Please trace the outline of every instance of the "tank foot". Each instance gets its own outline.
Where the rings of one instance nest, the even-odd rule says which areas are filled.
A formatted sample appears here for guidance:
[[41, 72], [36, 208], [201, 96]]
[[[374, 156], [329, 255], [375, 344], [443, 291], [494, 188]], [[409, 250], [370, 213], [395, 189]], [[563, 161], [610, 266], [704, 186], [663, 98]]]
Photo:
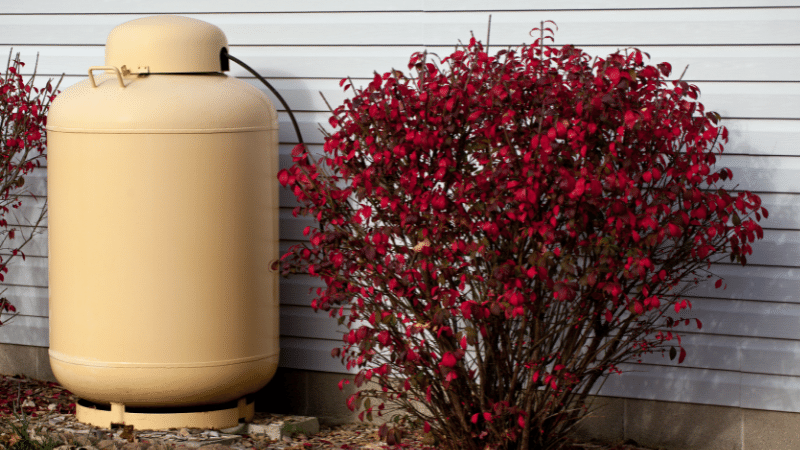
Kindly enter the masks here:
[[158, 430], [172, 428], [180, 428], [223, 429], [235, 427], [240, 423], [240, 419], [246, 422], [252, 422], [254, 414], [254, 401], [242, 398], [237, 401], [219, 405], [212, 405], [197, 407], [173, 408], [128, 408], [122, 403], [97, 404], [84, 400], [79, 400], [76, 406], [76, 418], [79, 422], [102, 428], [112, 428], [117, 424], [132, 425], [137, 430]]

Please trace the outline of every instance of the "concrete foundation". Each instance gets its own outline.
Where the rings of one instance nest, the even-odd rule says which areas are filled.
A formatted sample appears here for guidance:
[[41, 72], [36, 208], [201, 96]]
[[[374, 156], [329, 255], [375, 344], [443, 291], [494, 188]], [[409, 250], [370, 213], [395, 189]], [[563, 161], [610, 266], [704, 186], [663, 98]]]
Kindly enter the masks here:
[[53, 373], [50, 367], [48, 349], [47, 347], [41, 347], [0, 343], [0, 374], [7, 375], [15, 375], [20, 374], [33, 379], [53, 382], [57, 382]]
[[[792, 413], [709, 405], [607, 397], [590, 397], [589, 409], [592, 414], [578, 425], [576, 435], [584, 439], [610, 443], [632, 440], [642, 446], [667, 450], [792, 450], [800, 448], [800, 413]], [[279, 368], [271, 382], [255, 395], [255, 410], [279, 414], [317, 417], [320, 423], [333, 425], [358, 421], [357, 415], [346, 407], [346, 398], [356, 390], [352, 382], [340, 390], [337, 385], [347, 375], [285, 368]], [[20, 374], [39, 380], [56, 381], [50, 369], [47, 348], [4, 344], [0, 344], [0, 374], [12, 375]]]

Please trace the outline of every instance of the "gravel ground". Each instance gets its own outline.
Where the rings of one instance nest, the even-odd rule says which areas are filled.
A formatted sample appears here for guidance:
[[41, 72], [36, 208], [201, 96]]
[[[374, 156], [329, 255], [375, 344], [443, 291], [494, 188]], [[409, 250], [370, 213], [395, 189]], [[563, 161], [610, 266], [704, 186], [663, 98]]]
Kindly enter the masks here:
[[[19, 441], [11, 425], [21, 426], [12, 413], [21, 410], [28, 419], [30, 437], [38, 441], [53, 439], [61, 443], [57, 450], [193, 450], [188, 446], [156, 439], [138, 438], [136, 430], [127, 429], [107, 430], [94, 428], [78, 423], [74, 417], [76, 397], [55, 383], [39, 381], [17, 376], [0, 376], [0, 446], [10, 450], [34, 450], [15, 445]], [[430, 449], [435, 448], [426, 444], [422, 433], [410, 431], [404, 435], [399, 446], [389, 446], [380, 439], [377, 426], [358, 423], [332, 427], [322, 425], [318, 434], [307, 436], [301, 434], [275, 442], [263, 435], [244, 435], [225, 444], [200, 444], [199, 448], [207, 450], [248, 450], [252, 449], [299, 450], [335, 449], [358, 450], [399, 448], [410, 449]], [[654, 450], [638, 446], [632, 441], [612, 445], [572, 441], [567, 450]], [[274, 415], [257, 413], [255, 423], [262, 423], [274, 419]], [[175, 430], [175, 434], [207, 434], [207, 430], [184, 430]]]

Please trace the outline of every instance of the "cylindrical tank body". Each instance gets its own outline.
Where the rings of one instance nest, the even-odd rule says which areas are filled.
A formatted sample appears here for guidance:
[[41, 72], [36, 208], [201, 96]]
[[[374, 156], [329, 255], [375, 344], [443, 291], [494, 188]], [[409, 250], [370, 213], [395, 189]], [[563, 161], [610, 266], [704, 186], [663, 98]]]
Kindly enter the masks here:
[[105, 67], [89, 71], [90, 78], [65, 90], [53, 103], [48, 118], [48, 142], [50, 363], [58, 382], [78, 396], [95, 403], [147, 407], [171, 407], [213, 405], [237, 400], [266, 386], [278, 365], [278, 276], [270, 266], [278, 258], [277, 113], [267, 97], [254, 86], [221, 73], [227, 69], [227, 42], [220, 28], [198, 20], [170, 15], [133, 20], [114, 29], [107, 42]]

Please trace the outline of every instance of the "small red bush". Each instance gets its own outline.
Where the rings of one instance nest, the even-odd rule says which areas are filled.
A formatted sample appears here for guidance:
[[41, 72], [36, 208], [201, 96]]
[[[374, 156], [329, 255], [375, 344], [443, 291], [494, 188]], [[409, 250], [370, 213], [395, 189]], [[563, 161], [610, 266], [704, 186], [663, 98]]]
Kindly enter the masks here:
[[[347, 403], [369, 418], [391, 404], [402, 409], [447, 449], [554, 448], [585, 412], [584, 401], [595, 382], [617, 370], [617, 364], [664, 347], [675, 337], [682, 363], [685, 352], [670, 329], [680, 323], [663, 313], [692, 306], [680, 295], [722, 256], [745, 265], [753, 241], [764, 233], [752, 218], [768, 214], [751, 192], [729, 192], [719, 184], [733, 177], [731, 170], [714, 166], [728, 131], [717, 124], [720, 117], [697, 102], [698, 88], [683, 81], [667, 82], [670, 64], [648, 65], [644, 54], [635, 48], [597, 60], [571, 46], [548, 48], [543, 36], [531, 45], [489, 56], [475, 39], [437, 64], [416, 52], [408, 64], [414, 76], [395, 71], [379, 75], [334, 110], [329, 123], [339, 131], [326, 137], [322, 162], [316, 164], [302, 145], [293, 150], [294, 166], [279, 173], [280, 183], [291, 188], [302, 205], [294, 214], [310, 214], [321, 222], [320, 229], [306, 229], [311, 239], [284, 255], [283, 273], [305, 271], [325, 281], [312, 304], [347, 323], [342, 356], [349, 368], [359, 368], [354, 382], [361, 388]], [[378, 389], [365, 388], [365, 381], [377, 382]], [[655, 330], [656, 320], [663, 319], [664, 328]]]
[[[34, 75], [24, 82], [21, 71], [25, 64], [20, 61], [18, 53], [12, 61], [9, 57], [9, 64], [5, 73], [0, 75], [0, 250], [0, 283], [4, 282], [4, 274], [8, 272], [8, 263], [17, 256], [25, 257], [21, 250], [33, 237], [46, 213], [44, 207], [35, 223], [30, 223], [31, 227], [27, 233], [20, 227], [14, 225], [21, 225], [15, 217], [10, 224], [8, 215], [21, 206], [23, 201], [25, 176], [41, 165], [46, 144], [46, 116], [49, 106], [55, 95], [55, 91], [49, 80], [43, 90], [33, 87]], [[15, 308], [4, 296], [0, 301], [0, 312], [16, 312]]]

